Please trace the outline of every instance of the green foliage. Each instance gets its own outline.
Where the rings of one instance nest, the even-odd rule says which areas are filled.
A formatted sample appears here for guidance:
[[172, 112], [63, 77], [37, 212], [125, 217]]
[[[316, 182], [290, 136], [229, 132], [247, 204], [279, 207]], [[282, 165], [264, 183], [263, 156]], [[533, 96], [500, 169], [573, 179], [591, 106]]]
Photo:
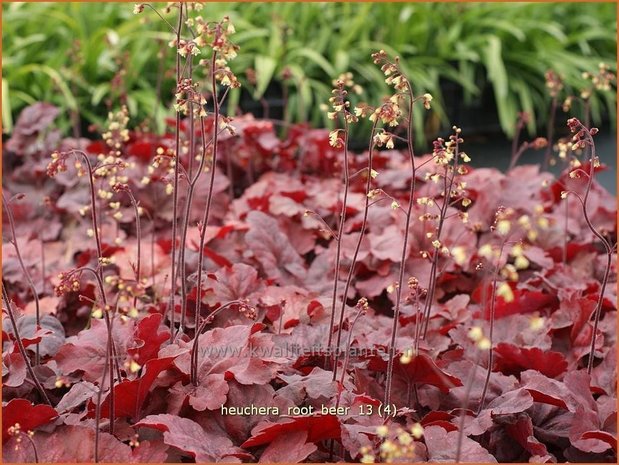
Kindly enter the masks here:
[[[477, 98], [488, 84], [493, 89], [501, 128], [511, 136], [519, 110], [531, 113], [529, 131], [535, 131], [538, 121], [546, 118], [549, 105], [543, 74], [551, 68], [564, 77], [567, 92], [577, 94], [586, 84], [581, 72], [596, 70], [599, 61], [606, 61], [616, 71], [616, 12], [613, 4], [571, 3], [410, 3], [206, 3], [202, 15], [213, 20], [229, 14], [238, 30], [235, 39], [242, 49], [234, 67], [246, 90], [257, 100], [273, 89], [287, 88], [289, 98], [286, 118], [297, 121], [308, 119], [315, 124], [329, 124], [319, 105], [329, 98], [332, 79], [349, 70], [366, 91], [361, 97], [371, 103], [387, 93], [384, 77], [371, 62], [369, 54], [379, 49], [402, 56], [403, 66], [419, 95], [429, 91], [434, 97], [433, 108], [443, 124], [449, 124], [444, 107], [449, 104], [441, 93], [441, 85], [448, 80], [462, 86], [464, 103]], [[85, 120], [99, 123], [107, 113], [106, 101], [116, 107], [124, 95], [135, 122], [156, 115], [161, 119], [170, 100], [174, 75], [164, 73], [173, 67], [174, 54], [166, 45], [171, 36], [168, 26], [147, 8], [141, 15], [132, 15], [132, 5], [107, 3], [83, 4], [32, 3], [28, 4], [3, 4], [3, 95], [8, 102], [2, 111], [5, 130], [21, 108], [34, 100], [47, 100], [62, 107], [67, 115], [76, 108]], [[592, 96], [593, 117], [598, 121], [605, 112], [615, 121], [615, 93], [608, 92]], [[249, 83], [244, 72], [248, 68], [256, 70], [256, 82]], [[416, 119], [417, 129], [423, 134], [423, 112]], [[231, 107], [240, 100], [240, 92], [230, 94]], [[120, 72], [124, 72], [121, 87], [115, 84]], [[156, 57], [164, 55], [163, 69]]]

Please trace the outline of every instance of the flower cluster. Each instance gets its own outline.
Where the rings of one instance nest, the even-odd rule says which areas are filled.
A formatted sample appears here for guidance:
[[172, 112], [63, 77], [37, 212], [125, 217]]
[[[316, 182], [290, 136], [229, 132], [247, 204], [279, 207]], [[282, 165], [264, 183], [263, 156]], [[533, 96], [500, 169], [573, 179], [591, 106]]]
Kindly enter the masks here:
[[120, 110], [115, 113], [111, 111], [108, 115], [108, 122], [107, 131], [103, 132], [102, 137], [103, 139], [113, 152], [109, 153], [120, 157], [120, 150], [124, 143], [126, 143], [129, 139], [129, 132], [127, 128], [127, 125], [129, 121], [129, 114], [126, 106], [122, 106]]
[[420, 460], [416, 453], [415, 441], [421, 439], [424, 433], [423, 428], [419, 423], [415, 423], [407, 430], [401, 427], [391, 431], [385, 424], [376, 428], [376, 435], [383, 440], [376, 451], [374, 447], [366, 446], [362, 447], [359, 451], [361, 455], [360, 463], [374, 463], [378, 461], [386, 463], [413, 461]]
[[383, 124], [393, 127], [399, 125], [399, 121], [403, 114], [403, 113], [398, 102], [399, 100], [399, 96], [393, 96], [377, 108], [369, 117], [369, 121], [376, 122], [379, 118]]
[[589, 98], [593, 90], [608, 91], [612, 90], [612, 85], [616, 80], [616, 75], [610, 71], [608, 65], [602, 62], [598, 66], [597, 73], [585, 72], [582, 75], [583, 78], [591, 82], [592, 87], [587, 88], [581, 91], [581, 98], [585, 99]]
[[247, 318], [251, 319], [252, 320], [256, 320], [257, 316], [257, 312], [256, 309], [247, 302], [244, 302], [239, 305], [239, 313], [240, 313]]
[[414, 277], [409, 277], [407, 285], [408, 285], [409, 292], [406, 299], [407, 303], [412, 303], [413, 301], [417, 301], [421, 298], [425, 298], [427, 294], [427, 289], [420, 286], [418, 278]]
[[174, 148], [159, 146], [156, 150], [152, 162], [147, 168], [147, 174], [143, 176], [140, 182], [143, 185], [147, 185], [156, 182], [161, 182], [165, 184], [165, 192], [169, 195], [173, 193], [173, 186], [171, 178], [174, 176], [174, 167], [176, 163], [176, 156]]
[[579, 148], [584, 149], [588, 145], [592, 145], [592, 137], [596, 135], [600, 131], [596, 128], [587, 129], [577, 118], [570, 118], [567, 123], [567, 125], [573, 135], [572, 140], [572, 150], [575, 150]]
[[56, 176], [58, 174], [67, 170], [66, 161], [69, 155], [65, 152], [60, 152], [56, 151], [51, 154], [51, 159], [50, 163], [48, 163], [46, 171], [47, 172], [47, 176], [52, 177]]
[[[352, 73], [348, 72], [341, 75], [333, 82], [334, 86], [332, 92], [332, 96], [328, 99], [333, 111], [327, 111], [327, 117], [334, 121], [340, 114], [344, 119], [346, 125], [358, 122], [358, 118], [357, 114], [350, 111], [350, 102], [348, 98], [348, 89], [352, 89], [356, 93], [361, 93], [362, 88], [354, 83]], [[346, 129], [335, 129], [329, 133], [329, 144], [335, 148], [341, 148], [346, 144], [342, 134], [346, 137]]]
[[387, 54], [384, 50], [381, 50], [372, 54], [372, 57], [374, 64], [381, 65], [381, 70], [385, 76], [385, 82], [389, 85], [394, 87], [397, 91], [402, 92], [406, 90], [409, 84], [407, 79], [403, 74], [400, 68], [399, 62], [400, 60], [398, 56], [394, 57], [393, 61], [390, 60]]
[[435, 163], [440, 166], [444, 166], [448, 165], [453, 161], [455, 156], [458, 156], [466, 163], [471, 161], [470, 157], [464, 152], [459, 152], [459, 144], [463, 143], [463, 139], [460, 137], [461, 129], [455, 126], [452, 128], [455, 133], [449, 136], [449, 141], [445, 141], [443, 138], [439, 138], [433, 142], [433, 154]]
[[76, 292], [80, 290], [80, 281], [73, 272], [62, 272], [58, 275], [59, 283], [54, 287], [55, 294], [59, 297], [69, 292]]
[[[231, 42], [229, 36], [235, 33], [235, 29], [228, 16], [217, 22], [206, 22], [200, 15], [193, 20], [192, 24], [195, 24], [197, 36], [195, 40], [196, 45], [201, 47], [208, 46], [213, 52], [214, 63], [215, 67], [212, 71], [215, 75], [215, 77], [222, 85], [234, 88], [240, 87], [240, 83], [235, 75], [228, 66], [228, 62], [236, 57], [239, 49], [238, 45]], [[200, 64], [205, 65], [207, 61], [201, 60]]]
[[[433, 159], [438, 169], [434, 172], [430, 171], [425, 173], [425, 180], [438, 185], [442, 177], [448, 181], [443, 184], [445, 190], [438, 195], [447, 201], [450, 207], [458, 203], [465, 209], [470, 206], [472, 202], [467, 193], [467, 183], [458, 177], [469, 172], [465, 164], [472, 160], [467, 153], [460, 150], [460, 145], [463, 141], [460, 128], [453, 126], [453, 133], [446, 142], [442, 137], [433, 142]], [[424, 205], [428, 207], [440, 207], [431, 196], [419, 196], [416, 201], [420, 205]], [[418, 218], [422, 221], [435, 220], [439, 219], [440, 215], [426, 212]], [[456, 214], [464, 224], [468, 223], [468, 211], [458, 210]], [[443, 247], [438, 238], [432, 244], [435, 249], [440, 249], [442, 253], [448, 254], [449, 250]]]
[[563, 84], [563, 79], [556, 72], [552, 70], [548, 70], [545, 74], [545, 80], [549, 95], [553, 98], [556, 98], [563, 89], [564, 85]]
[[31, 439], [34, 435], [34, 431], [30, 430], [26, 432], [22, 431], [20, 423], [15, 423], [15, 424], [7, 428], [8, 437], [9, 436], [15, 437], [15, 450], [18, 450], [21, 442], [22, 442], [22, 435], [27, 435], [27, 437]]
[[512, 223], [511, 219], [514, 215], [515, 211], [511, 208], [507, 208], [500, 206], [495, 214], [495, 219], [494, 223], [490, 228], [491, 231], [496, 231], [500, 237], [507, 237], [512, 229]]
[[[105, 276], [104, 281], [106, 285], [112, 286], [117, 295], [117, 307], [116, 311], [120, 314], [122, 319], [131, 318], [137, 318], [139, 315], [138, 309], [134, 306], [134, 302], [145, 295], [146, 278], [142, 278], [140, 283], [133, 280], [126, 280], [115, 274], [110, 274]], [[103, 312], [97, 307], [93, 309], [93, 316], [100, 318]]]
[[207, 115], [204, 105], [207, 103], [206, 98], [201, 93], [197, 91], [198, 83], [194, 83], [191, 78], [183, 78], [178, 82], [175, 94], [175, 101], [174, 108], [177, 112], [181, 112], [185, 115], [187, 115], [192, 107], [195, 116], [200, 117], [206, 117]]
[[373, 139], [374, 143], [378, 148], [384, 146], [388, 149], [393, 149], [394, 145], [393, 134], [388, 132], [383, 129], [379, 129]]
[[491, 346], [491, 341], [485, 336], [481, 327], [476, 326], [469, 329], [467, 335], [470, 340], [475, 343], [478, 348], [482, 350], [488, 350]]

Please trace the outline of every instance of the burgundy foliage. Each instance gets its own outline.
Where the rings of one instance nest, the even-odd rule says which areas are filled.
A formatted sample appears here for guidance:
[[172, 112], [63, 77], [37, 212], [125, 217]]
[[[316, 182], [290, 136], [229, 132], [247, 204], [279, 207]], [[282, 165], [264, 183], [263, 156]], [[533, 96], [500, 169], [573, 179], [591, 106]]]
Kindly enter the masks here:
[[[290, 462], [359, 461], [362, 447], [379, 447], [378, 426], [409, 428], [419, 422], [425, 432], [415, 440], [417, 461], [454, 461], [459, 440], [461, 461], [512, 462], [616, 461], [616, 265], [614, 261], [596, 334], [592, 322], [605, 257], [572, 201], [566, 263], [562, 262], [564, 208], [551, 175], [531, 166], [518, 167], [507, 174], [489, 168], [469, 169], [462, 177], [472, 204], [457, 209], [469, 212], [469, 223], [447, 220], [441, 239], [446, 247], [462, 249], [462, 259], [442, 258], [427, 336], [409, 360], [401, 356], [414, 345], [417, 322], [416, 299], [403, 296], [391, 399], [399, 410], [387, 418], [377, 415], [384, 394], [387, 357], [405, 219], [384, 200], [370, 206], [367, 235], [361, 243], [356, 273], [347, 300], [342, 343], [350, 357], [341, 357], [336, 381], [327, 349], [336, 242], [320, 220], [304, 213], [311, 209], [335, 231], [341, 196], [341, 151], [328, 145], [328, 132], [293, 125], [282, 139], [272, 122], [241, 116], [232, 121], [237, 135], [223, 134], [211, 215], [202, 252], [198, 220], [205, 205], [206, 175], [197, 189], [187, 236], [188, 325], [184, 334], [171, 341], [166, 311], [170, 289], [171, 197], [164, 192], [165, 173], [146, 171], [159, 147], [172, 147], [172, 136], [133, 132], [122, 150], [132, 191], [148, 215], [142, 216], [142, 293], [137, 299], [137, 312], [131, 312], [132, 300], [122, 301], [111, 315], [115, 374], [113, 420], [110, 416], [109, 372], [102, 393], [99, 459], [105, 462]], [[59, 273], [81, 265], [96, 266], [95, 242], [88, 234], [91, 219], [78, 210], [88, 203], [88, 179], [64, 174], [50, 180], [44, 173], [50, 151], [70, 144], [84, 148], [92, 159], [105, 148], [102, 143], [61, 139], [48, 129], [58, 111], [46, 104], [38, 104], [23, 112], [8, 143], [3, 184], [4, 195], [27, 194], [12, 204], [23, 258], [40, 295], [41, 328], [35, 328], [33, 298], [7, 236], [3, 242], [3, 278], [15, 306], [18, 329], [32, 363], [38, 342], [42, 363], [34, 369], [53, 405], [46, 405], [27, 373], [10, 320], [3, 314], [3, 440], [5, 461], [33, 462], [35, 446], [40, 461], [93, 461], [96, 408], [106, 363], [108, 328], [92, 306], [99, 296], [92, 275], [82, 274], [78, 289], [56, 298], [51, 291]], [[522, 242], [528, 263], [508, 285], [514, 297], [496, 296], [492, 366], [484, 404], [480, 405], [489, 357], [466, 336], [475, 325], [488, 334], [492, 285], [479, 253], [481, 245], [498, 242], [490, 227], [499, 206], [512, 207], [519, 218], [526, 215], [536, 231]], [[104, 270], [106, 292], [113, 308], [122, 292], [114, 276], [133, 286], [138, 240], [129, 198], [116, 192], [123, 218], [117, 222], [105, 208], [101, 215], [104, 256], [113, 260]], [[408, 154], [391, 149], [376, 154], [377, 185], [404, 206], [408, 195]], [[415, 276], [423, 288], [429, 283], [431, 261], [419, 253], [433, 248], [425, 233], [436, 224], [417, 220], [426, 207], [415, 204], [404, 277]], [[346, 276], [363, 215], [364, 180], [361, 173], [351, 184], [342, 248], [342, 281]], [[595, 183], [589, 199], [591, 220], [616, 238], [615, 198]], [[230, 301], [246, 301], [257, 311], [253, 321], [234, 304], [216, 315], [198, 336], [193, 324], [196, 307], [203, 318]], [[436, 197], [438, 186], [423, 177], [427, 166], [419, 171], [417, 196]], [[252, 406], [271, 410], [249, 415], [225, 415], [220, 408]], [[198, 386], [190, 383], [192, 343], [198, 337]], [[202, 302], [196, 302], [196, 270], [200, 252], [204, 257]], [[351, 173], [364, 168], [367, 154], [351, 154]], [[369, 309], [352, 325], [359, 297], [367, 297]], [[591, 377], [585, 370], [591, 356], [596, 357]], [[17, 439], [33, 430], [32, 442]], [[178, 323], [182, 302], [174, 300]], [[514, 256], [505, 253], [503, 261], [514, 264]], [[592, 337], [596, 342], [595, 354], [589, 354]], [[227, 156], [234, 171], [226, 172]], [[21, 433], [8, 431], [18, 423]]]

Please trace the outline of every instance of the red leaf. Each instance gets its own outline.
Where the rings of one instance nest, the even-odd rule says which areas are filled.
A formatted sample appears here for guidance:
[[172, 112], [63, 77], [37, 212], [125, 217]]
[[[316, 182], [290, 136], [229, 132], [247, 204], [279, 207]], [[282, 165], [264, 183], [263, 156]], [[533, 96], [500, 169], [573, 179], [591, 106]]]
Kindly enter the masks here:
[[296, 319], [289, 319], [284, 325], [284, 329], [287, 329], [295, 327], [299, 324], [300, 320]]
[[[497, 319], [516, 314], [532, 313], [538, 311], [553, 309], [558, 305], [558, 300], [556, 296], [545, 293], [541, 291], [524, 289], [520, 289], [516, 287], [516, 283], [508, 283], [512, 289], [514, 297], [512, 301], [506, 302], [504, 298], [500, 296], [496, 296], [495, 313], [495, 318]], [[487, 300], [485, 307], [484, 319], [490, 320], [491, 284], [487, 284], [488, 288], [488, 292], [486, 292]], [[480, 285], [473, 293], [473, 300], [477, 302], [481, 302], [484, 287]]]
[[104, 141], [98, 140], [92, 142], [86, 146], [86, 151], [92, 154], [97, 154], [106, 152], [108, 149], [107, 145]]
[[[159, 374], [171, 366], [175, 357], [167, 357], [165, 358], [149, 360], [144, 367], [144, 372], [141, 377], [130, 381], [125, 380], [114, 387], [115, 396], [114, 413], [115, 418], [124, 417], [135, 418], [139, 417], [140, 411], [153, 383]], [[102, 404], [101, 411], [102, 418], [109, 418], [109, 395]], [[91, 404], [91, 414], [94, 414], [94, 404]]]
[[278, 395], [282, 395], [289, 398], [296, 399], [301, 399], [305, 397], [316, 400], [320, 399], [324, 400], [333, 398], [337, 393], [337, 382], [332, 380], [332, 372], [323, 370], [318, 367], [314, 367], [311, 372], [304, 376], [298, 374], [284, 375], [279, 375], [279, 378], [289, 384], [278, 391]]
[[209, 258], [217, 265], [221, 267], [231, 267], [232, 263], [228, 259], [221, 255], [216, 252], [207, 246], [205, 246], [203, 250], [203, 255]]
[[[442, 392], [447, 393], [451, 388], [463, 385], [460, 379], [441, 370], [427, 354], [421, 353], [411, 359], [413, 360], [407, 364], [402, 364], [398, 355], [396, 355], [395, 364], [395, 372], [414, 383], [419, 385], [426, 384], [438, 387]], [[377, 371], [386, 371], [387, 367], [387, 361], [378, 356], [372, 356], [368, 368]]]
[[[456, 457], [456, 451], [460, 433], [461, 432], [455, 431], [448, 432], [439, 426], [430, 426], [424, 429], [424, 439], [428, 452], [428, 459], [432, 462], [443, 462], [454, 461]], [[490, 463], [496, 463], [497, 459], [478, 443], [472, 440], [465, 435], [462, 439], [461, 455], [460, 459], [467, 462]]]
[[[65, 374], [82, 371], [84, 379], [91, 382], [100, 382], [104, 367], [107, 354], [107, 328], [105, 322], [101, 319], [91, 319], [91, 328], [81, 331], [77, 337], [68, 338], [67, 343], [60, 349], [56, 356], [59, 369]], [[122, 367], [127, 355], [127, 344], [131, 341], [133, 333], [133, 320], [123, 321], [117, 319], [114, 323], [112, 332], [119, 361]]]
[[594, 439], [599, 440], [605, 442], [611, 446], [616, 453], [617, 449], [617, 440], [612, 434], [602, 431], [590, 431], [582, 434], [580, 439]]
[[309, 416], [286, 418], [277, 423], [265, 422], [259, 425], [252, 430], [252, 436], [240, 446], [244, 448], [254, 447], [271, 443], [278, 437], [299, 431], [307, 431], [307, 441], [313, 443], [326, 439], [339, 439], [341, 435], [341, 426], [337, 417], [333, 415], [316, 415]]
[[43, 102], [38, 102], [29, 106], [22, 110], [13, 129], [12, 137], [6, 142], [5, 149], [18, 155], [21, 155], [26, 146], [32, 144], [36, 139], [37, 134], [47, 128], [55, 119], [59, 112], [59, 109], [53, 105]]
[[453, 415], [446, 412], [438, 411], [432, 411], [423, 417], [420, 423], [424, 428], [431, 426], [440, 426], [448, 432], [454, 431], [458, 430], [458, 427], [450, 421], [455, 417]]
[[317, 450], [316, 444], [307, 443], [308, 431], [293, 431], [281, 436], [272, 441], [260, 457], [259, 463], [298, 463], [304, 460], [312, 453]]
[[552, 315], [552, 322], [553, 328], [559, 328], [566, 327], [571, 325], [570, 338], [573, 346], [589, 346], [593, 332], [592, 326], [589, 322], [597, 304], [595, 296], [587, 297], [583, 297], [576, 293], [572, 293], [567, 297], [562, 299], [559, 309]]
[[150, 360], [156, 358], [162, 343], [166, 341], [169, 337], [169, 332], [165, 330], [159, 332], [159, 330], [163, 316], [159, 313], [153, 313], [140, 320], [137, 324], [135, 331], [135, 338], [141, 345], [137, 348], [129, 348], [128, 353], [140, 364], [144, 364]]
[[442, 392], [447, 393], [451, 388], [463, 385], [460, 379], [442, 371], [428, 355], [422, 353], [413, 358], [412, 362], [408, 364], [402, 364], [399, 357], [396, 362], [396, 369], [399, 368], [405, 375], [408, 378], [417, 384], [428, 384], [438, 387]]
[[[37, 447], [39, 463], [94, 463], [95, 431], [92, 426], [67, 426], [63, 425], [55, 429], [53, 433], [38, 432], [31, 438]], [[165, 461], [167, 457], [166, 448], [161, 442], [141, 441], [139, 447], [133, 449], [108, 433], [102, 432], [99, 437], [99, 460], [103, 463], [127, 463], [131, 462], [144, 463], [149, 462], [160, 463]], [[34, 462], [33, 450], [25, 440], [15, 445], [13, 440], [8, 442], [3, 451], [3, 461], [10, 463]]]
[[218, 435], [213, 432], [207, 432], [197, 423], [189, 419], [169, 414], [162, 414], [158, 415], [149, 415], [134, 425], [136, 427], [145, 427], [155, 429], [163, 433], [165, 443], [187, 453], [195, 459], [196, 463], [204, 462], [211, 463], [221, 461], [222, 458], [233, 456], [244, 458], [252, 458], [247, 454], [233, 446], [232, 442], [226, 437]]
[[16, 398], [8, 402], [2, 409], [2, 437], [3, 445], [9, 438], [8, 429], [18, 423], [22, 432], [26, 432], [34, 430], [38, 427], [48, 423], [59, 415], [57, 411], [50, 406], [41, 404], [34, 405], [26, 399]]
[[[583, 244], [578, 243], [574, 242], [568, 242], [567, 246], [567, 250], [566, 260], [569, 262], [576, 256], [581, 253], [591, 253], [596, 251], [595, 246], [589, 243]], [[557, 246], [547, 250], [548, 255], [557, 263], [562, 262], [563, 258], [563, 246]]]
[[7, 353], [9, 352], [3, 354], [3, 385], [9, 387], [19, 387], [24, 383], [27, 376], [27, 369], [22, 355], [18, 352]]
[[61, 399], [56, 406], [57, 411], [60, 413], [64, 413], [69, 412], [85, 402], [98, 392], [98, 388], [93, 384], [86, 381], [83, 381], [73, 385], [67, 393]]
[[214, 297], [218, 303], [246, 299], [259, 290], [265, 288], [261, 281], [258, 277], [258, 273], [255, 268], [243, 263], [236, 263], [231, 266], [218, 270], [213, 277], [209, 276], [207, 282], [209, 286], [213, 288]]
[[573, 404], [573, 397], [565, 385], [561, 382], [547, 377], [535, 371], [526, 371], [521, 374], [523, 388], [529, 391], [535, 402], [543, 403], [557, 406], [564, 409], [568, 410], [568, 405], [565, 400], [569, 399], [570, 405], [569, 409], [572, 410]]
[[288, 192], [280, 192], [280, 195], [292, 199], [298, 203], [303, 203], [306, 199], [308, 194], [304, 191], [290, 191]]
[[136, 157], [144, 162], [149, 162], [151, 157], [155, 152], [153, 143], [147, 140], [140, 140], [132, 143], [128, 145], [127, 150], [128, 154]]
[[303, 278], [306, 273], [304, 262], [291, 244], [288, 238], [280, 229], [275, 219], [263, 213], [256, 211], [251, 211], [246, 218], [250, 228], [245, 237], [245, 241], [253, 254], [262, 267], [265, 274], [268, 278], [275, 279], [285, 285], [293, 278]]
[[567, 410], [567, 406], [563, 400], [557, 397], [551, 395], [544, 392], [538, 391], [532, 388], [526, 388], [530, 393], [535, 401], [538, 402], [557, 406]]
[[272, 194], [269, 194], [264, 196], [248, 198], [247, 203], [251, 210], [257, 211], [268, 212], [269, 210], [269, 199]]
[[529, 369], [536, 370], [548, 377], [555, 378], [565, 372], [568, 364], [565, 358], [561, 353], [552, 351], [544, 351], [538, 348], [520, 348], [514, 345], [507, 343], [499, 343], [494, 350], [497, 355], [494, 369], [500, 371], [506, 375], [518, 374], [523, 371]]
[[313, 300], [308, 304], [307, 309], [307, 313], [310, 318], [312, 318], [319, 317], [323, 315], [325, 311], [324, 307], [320, 302], [316, 300]]
[[531, 418], [527, 416], [524, 416], [519, 418], [515, 424], [507, 424], [506, 429], [508, 435], [524, 448], [528, 452], [533, 456], [543, 457], [549, 454], [548, 453], [546, 446], [538, 441], [533, 434], [533, 427]]
[[492, 400], [487, 407], [482, 410], [469, 424], [466, 431], [468, 435], [480, 435], [484, 433], [494, 426], [497, 418], [501, 416], [506, 417], [512, 417], [516, 414], [520, 414], [534, 405], [534, 397], [525, 389], [519, 388], [517, 389], [508, 391]]

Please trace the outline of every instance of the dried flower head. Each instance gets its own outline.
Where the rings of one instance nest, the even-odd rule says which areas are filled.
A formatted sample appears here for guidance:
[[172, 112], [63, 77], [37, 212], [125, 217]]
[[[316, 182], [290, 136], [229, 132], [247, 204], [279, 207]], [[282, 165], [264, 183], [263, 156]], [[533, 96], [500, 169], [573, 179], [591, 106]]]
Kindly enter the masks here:
[[563, 81], [562, 77], [552, 70], [548, 70], [545, 74], [546, 87], [548, 90], [549, 95], [553, 98], [557, 97], [560, 92], [562, 91], [563, 87]]

